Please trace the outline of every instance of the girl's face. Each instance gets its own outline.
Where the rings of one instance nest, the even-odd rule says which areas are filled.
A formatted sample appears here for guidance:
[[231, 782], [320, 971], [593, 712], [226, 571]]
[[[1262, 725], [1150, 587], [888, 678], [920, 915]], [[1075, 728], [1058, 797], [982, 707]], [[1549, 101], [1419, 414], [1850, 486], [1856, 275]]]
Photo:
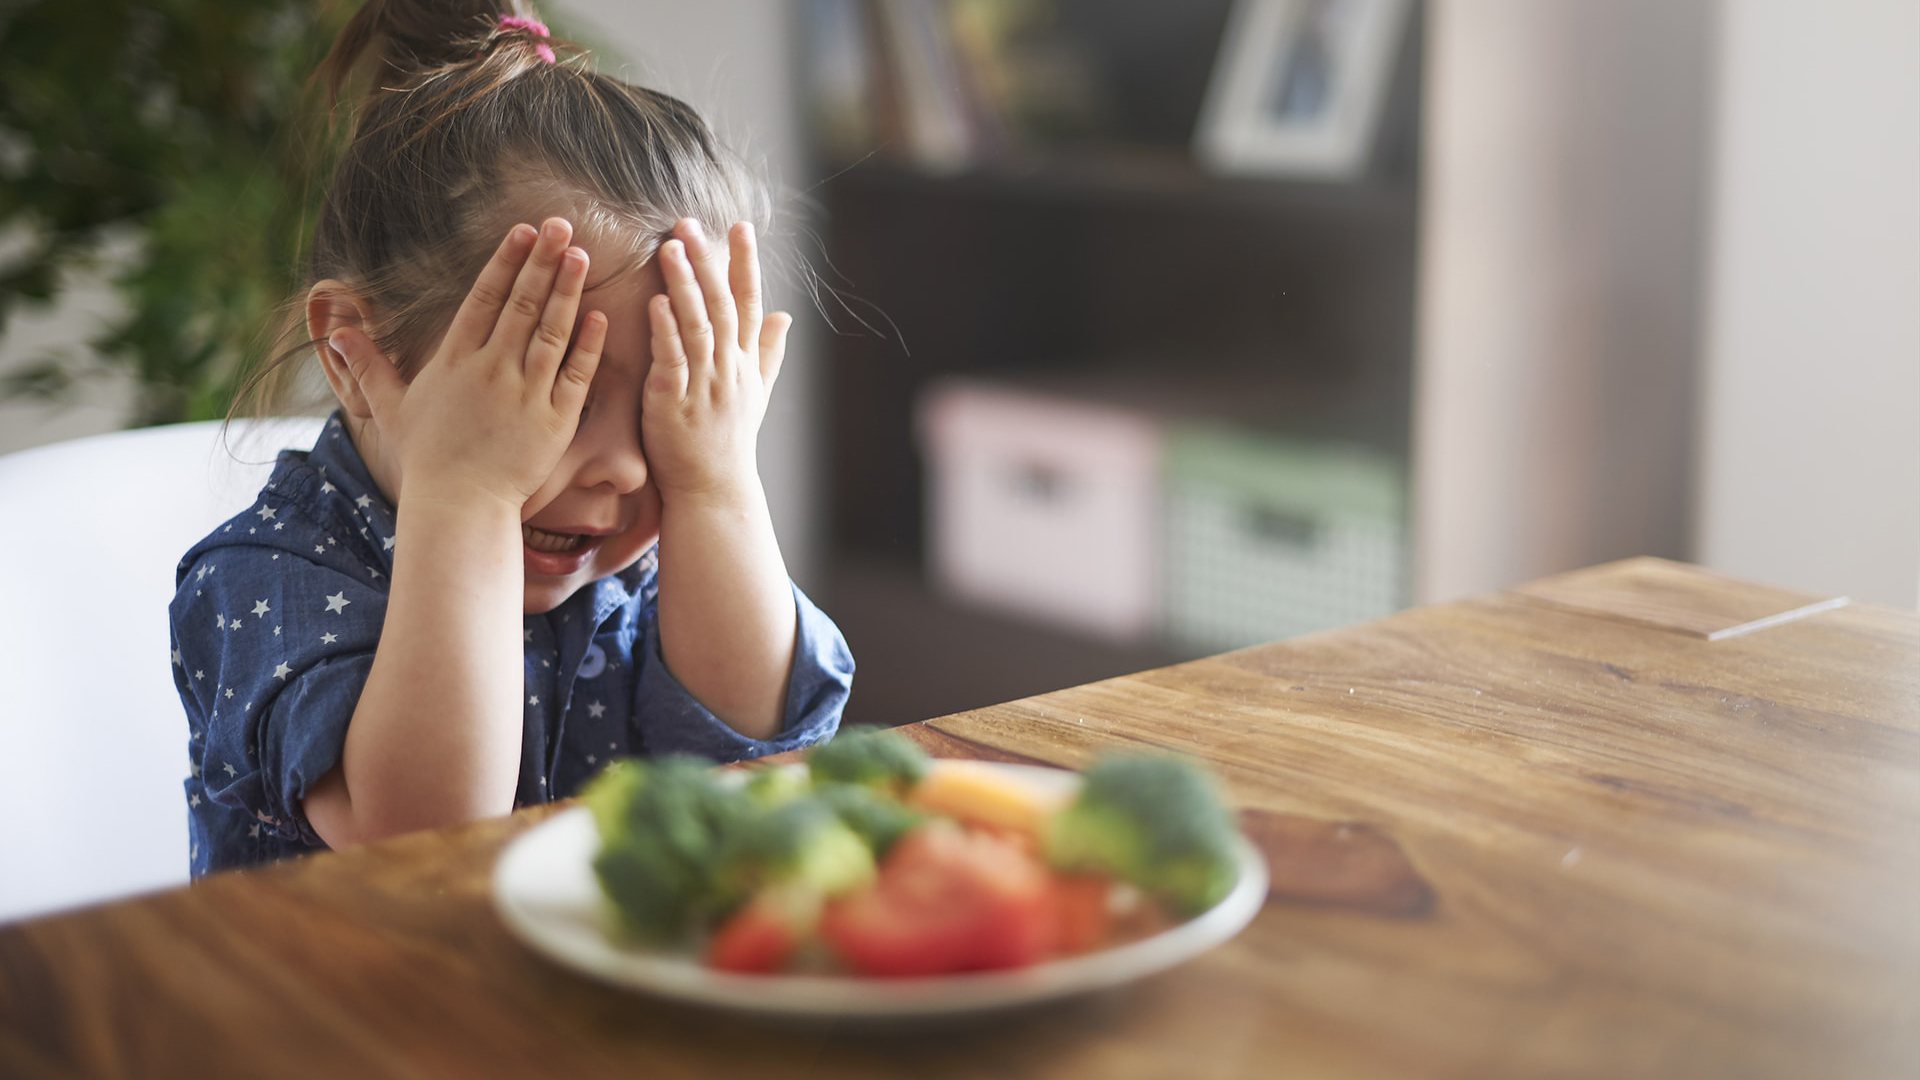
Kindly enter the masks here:
[[524, 611], [531, 614], [550, 611], [584, 585], [631, 566], [658, 539], [662, 503], [642, 450], [640, 427], [642, 392], [651, 363], [648, 302], [665, 289], [657, 264], [651, 260], [643, 267], [585, 292], [579, 317], [598, 309], [609, 319], [602, 357], [575, 436], [557, 468], [523, 508]]

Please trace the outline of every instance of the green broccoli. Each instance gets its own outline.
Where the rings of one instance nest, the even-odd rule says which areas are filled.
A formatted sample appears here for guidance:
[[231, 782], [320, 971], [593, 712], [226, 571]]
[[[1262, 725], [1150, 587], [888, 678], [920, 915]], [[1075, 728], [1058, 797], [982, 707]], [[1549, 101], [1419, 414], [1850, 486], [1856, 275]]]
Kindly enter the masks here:
[[811, 786], [808, 772], [804, 767], [790, 766], [757, 767], [748, 771], [743, 790], [760, 806], [771, 807], [808, 794]]
[[652, 761], [631, 760], [609, 767], [589, 785], [583, 795], [600, 831], [601, 845], [592, 865], [625, 933], [640, 940], [661, 941], [678, 938], [707, 919], [723, 899], [715, 887], [715, 864], [721, 841], [753, 808], [752, 800], [737, 787], [720, 783], [707, 762], [698, 758], [673, 756]]
[[1075, 801], [1053, 818], [1044, 841], [1048, 861], [1060, 870], [1100, 872], [1127, 882], [1164, 901], [1186, 916], [1208, 909], [1225, 896], [1237, 878], [1234, 823], [1206, 772], [1191, 763], [1167, 757], [1116, 756], [1100, 760], [1084, 772], [1082, 788]]
[[831, 740], [810, 750], [806, 761], [815, 784], [840, 783], [864, 785], [898, 797], [904, 795], [927, 772], [928, 756], [915, 744], [895, 731], [873, 728], [844, 730]]
[[872, 851], [858, 833], [843, 822], [831, 806], [818, 798], [802, 797], [757, 810], [736, 823], [722, 840], [715, 867], [717, 889], [728, 902], [738, 902], [766, 888], [789, 886], [815, 892], [822, 896], [837, 894], [870, 882], [876, 873]]
[[926, 815], [867, 787], [857, 785], [833, 783], [817, 787], [815, 794], [818, 800], [827, 806], [870, 847], [875, 857], [882, 856], [899, 836], [914, 825], [926, 820]]

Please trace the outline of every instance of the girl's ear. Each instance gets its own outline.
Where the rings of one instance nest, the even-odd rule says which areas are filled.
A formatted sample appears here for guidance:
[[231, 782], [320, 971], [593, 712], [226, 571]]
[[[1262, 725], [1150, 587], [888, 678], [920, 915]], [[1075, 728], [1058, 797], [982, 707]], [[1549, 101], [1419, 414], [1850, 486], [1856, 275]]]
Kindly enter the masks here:
[[307, 327], [327, 380], [345, 411], [358, 420], [370, 419], [373, 411], [368, 398], [344, 357], [326, 342], [336, 330], [346, 328], [363, 331], [370, 322], [368, 305], [343, 283], [333, 279], [325, 279], [315, 284], [310, 291], [306, 305]]

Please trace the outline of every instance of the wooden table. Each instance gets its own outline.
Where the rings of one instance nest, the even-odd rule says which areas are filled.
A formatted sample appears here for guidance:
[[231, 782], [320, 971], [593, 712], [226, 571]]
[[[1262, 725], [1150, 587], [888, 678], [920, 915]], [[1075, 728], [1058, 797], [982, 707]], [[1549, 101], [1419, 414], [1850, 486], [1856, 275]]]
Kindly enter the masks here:
[[0, 929], [0, 1076], [617, 1077], [1839, 1077], [1920, 1077], [1920, 615], [1720, 580], [1677, 564], [1637, 559], [1358, 626], [933, 720], [910, 730], [936, 752], [1079, 765], [1106, 747], [1167, 747], [1212, 761], [1275, 863], [1275, 896], [1241, 937], [1185, 966], [1124, 990], [980, 1027], [882, 1039], [825, 1026], [770, 1028], [603, 988], [544, 961], [509, 937], [488, 906], [488, 869], [504, 841], [543, 815], [535, 811]]

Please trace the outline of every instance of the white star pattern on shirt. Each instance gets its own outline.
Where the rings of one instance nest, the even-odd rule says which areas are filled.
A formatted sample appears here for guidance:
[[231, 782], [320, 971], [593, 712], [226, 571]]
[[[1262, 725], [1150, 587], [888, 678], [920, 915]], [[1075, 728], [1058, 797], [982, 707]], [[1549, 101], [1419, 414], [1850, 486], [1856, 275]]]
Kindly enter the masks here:
[[260, 829], [260, 827], [257, 823], [250, 826], [249, 832], [248, 834], [249, 838], [258, 838]]
[[220, 613], [216, 615], [216, 629], [220, 630], [224, 630], [226, 621], [224, 613]]
[[289, 676], [291, 670], [289, 665], [283, 661], [277, 665], [273, 672], [273, 677], [277, 679], [284, 679]]
[[229, 777], [233, 777], [237, 775], [235, 768], [229, 763], [223, 763], [223, 767]]
[[325, 547], [320, 545], [315, 545], [314, 551], [318, 555], [325, 555]]
[[596, 764], [597, 760], [596, 755], [588, 754], [585, 761], [590, 765]]
[[383, 550], [392, 550], [394, 547], [395, 541], [393, 537], [382, 538]]
[[171, 659], [174, 664], [183, 666], [183, 658], [179, 648], [174, 648], [171, 653]]
[[323, 634], [321, 638], [322, 644], [331, 644], [337, 641], [337, 635], [330, 632]]
[[200, 799], [197, 793], [190, 795], [189, 806], [196, 809], [200, 803]]
[[203, 680], [205, 676], [204, 670], [196, 670], [193, 677], [197, 680]]
[[588, 705], [588, 710], [590, 717], [597, 718], [601, 717], [605, 711], [605, 707], [600, 701], [594, 701]]
[[263, 504], [255, 511], [263, 521], [274, 518], [277, 512], [273, 507]]
[[328, 494], [337, 489], [329, 482], [323, 482], [321, 489], [320, 488], [322, 494]]
[[286, 523], [276, 521], [273, 526], [274, 531], [279, 531], [284, 529]]
[[362, 509], [370, 508], [371, 500], [370, 496], [363, 494], [354, 500], [355, 505]]
[[381, 571], [372, 567], [366, 567], [372, 579], [378, 580], [382, 575]]
[[251, 612], [257, 616], [263, 616], [271, 610], [268, 602], [265, 598], [257, 601]]
[[530, 643], [532, 641], [533, 631], [530, 627], [523, 630], [523, 636], [525, 641]]
[[539, 705], [539, 698], [536, 694], [529, 697], [529, 705], [535, 706]]
[[282, 631], [281, 626], [277, 625], [274, 629], [274, 635], [279, 637]]
[[225, 698], [230, 699], [234, 697], [234, 690], [231, 688], [226, 688], [224, 691]]
[[333, 613], [343, 613], [344, 607], [351, 603], [344, 595], [344, 590], [326, 597], [326, 610]]
[[235, 618], [229, 621], [229, 628], [236, 630], [241, 628], [243, 626], [241, 619]]

